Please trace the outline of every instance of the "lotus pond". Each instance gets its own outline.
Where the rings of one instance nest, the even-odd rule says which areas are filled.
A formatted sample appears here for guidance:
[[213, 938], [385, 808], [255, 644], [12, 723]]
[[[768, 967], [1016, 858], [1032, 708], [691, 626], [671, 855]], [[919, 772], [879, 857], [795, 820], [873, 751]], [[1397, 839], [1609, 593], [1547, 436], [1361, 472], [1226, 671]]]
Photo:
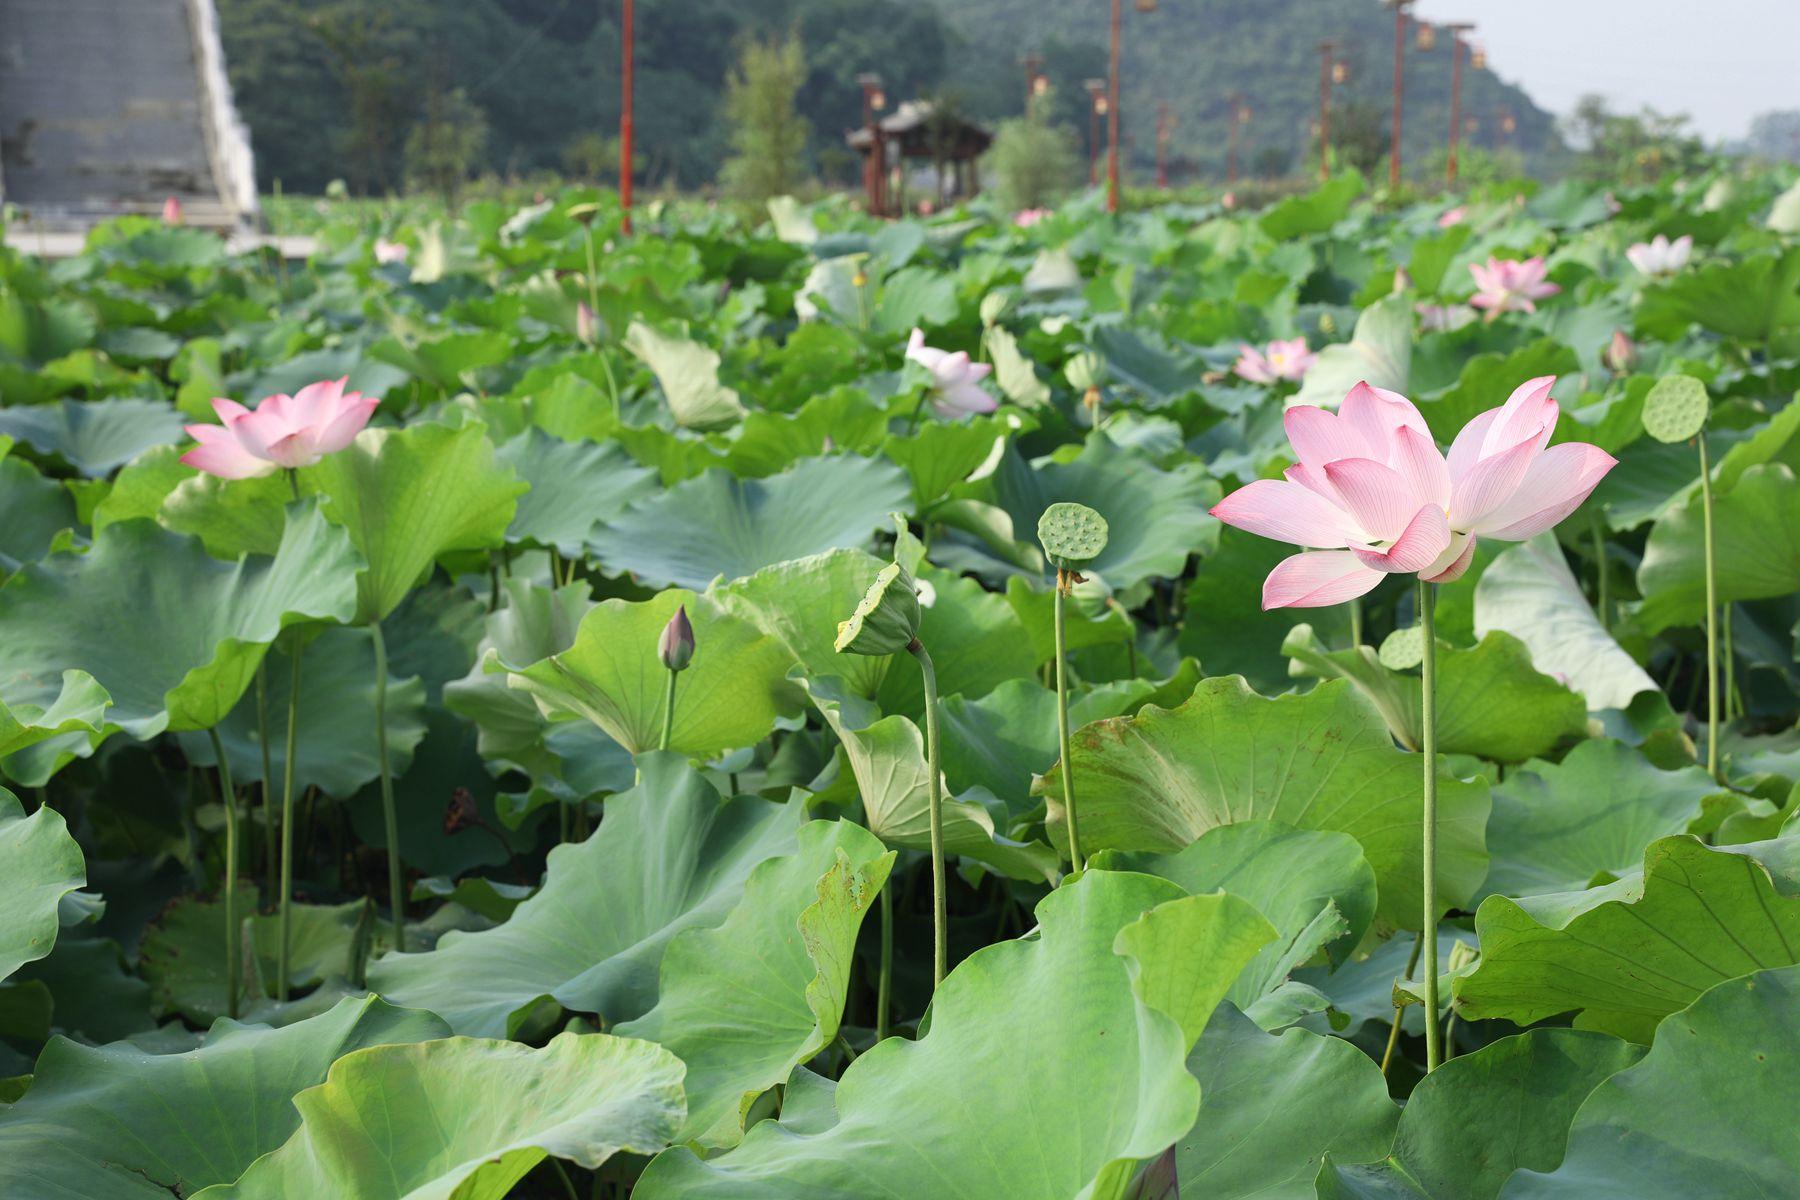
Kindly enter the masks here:
[[1108, 220], [1089, 199], [1024, 226], [984, 207], [877, 224], [838, 204], [777, 203], [763, 220], [682, 203], [644, 213], [627, 237], [611, 196], [576, 190], [522, 207], [324, 211], [312, 258], [228, 257], [214, 235], [139, 219], [99, 227], [76, 259], [0, 256], [0, 1186], [5, 1198], [714, 1198], [1720, 1200], [1800, 1196], [1800, 403], [1800, 184], [1737, 168], [1632, 191], [1521, 184], [1396, 208], [1347, 175], [1256, 212], [1173, 203]]

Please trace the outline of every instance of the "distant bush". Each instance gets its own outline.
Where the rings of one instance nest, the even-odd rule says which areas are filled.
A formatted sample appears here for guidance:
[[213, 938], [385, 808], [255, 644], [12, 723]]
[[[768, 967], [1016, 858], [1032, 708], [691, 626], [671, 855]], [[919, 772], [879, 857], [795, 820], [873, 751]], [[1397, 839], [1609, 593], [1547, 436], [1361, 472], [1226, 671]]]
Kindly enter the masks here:
[[740, 60], [729, 81], [725, 105], [733, 152], [722, 167], [722, 179], [728, 191], [741, 199], [758, 202], [795, 191], [803, 178], [803, 158], [811, 126], [797, 111], [796, 98], [808, 75], [804, 48], [797, 32], [792, 32], [783, 39], [751, 40], [743, 44]]
[[1081, 180], [1084, 171], [1070, 133], [1065, 128], [1051, 125], [1041, 116], [1050, 106], [1037, 103], [1033, 115], [1003, 122], [984, 161], [995, 177], [1000, 203], [1012, 211], [1049, 207]]

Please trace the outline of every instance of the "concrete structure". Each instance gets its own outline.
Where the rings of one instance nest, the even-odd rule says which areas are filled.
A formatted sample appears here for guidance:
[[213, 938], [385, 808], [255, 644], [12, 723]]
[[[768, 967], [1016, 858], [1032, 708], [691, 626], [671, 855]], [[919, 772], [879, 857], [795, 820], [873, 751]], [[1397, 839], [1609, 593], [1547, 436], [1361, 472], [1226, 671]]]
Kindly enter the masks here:
[[101, 219], [126, 213], [160, 213], [167, 197], [179, 197], [188, 224], [228, 228], [247, 226], [256, 217], [257, 201], [249, 135], [234, 107], [226, 75], [213, 0], [0, 0], [0, 199], [27, 212], [31, 230], [79, 231]]

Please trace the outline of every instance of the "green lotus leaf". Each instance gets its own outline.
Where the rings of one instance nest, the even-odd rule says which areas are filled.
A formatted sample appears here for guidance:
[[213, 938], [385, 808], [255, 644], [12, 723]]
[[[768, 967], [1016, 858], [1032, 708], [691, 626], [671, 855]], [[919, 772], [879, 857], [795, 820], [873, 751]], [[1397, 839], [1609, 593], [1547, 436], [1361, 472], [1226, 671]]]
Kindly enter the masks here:
[[[367, 628], [329, 626], [305, 641], [300, 653], [299, 715], [294, 778], [296, 794], [312, 786], [333, 797], [348, 798], [379, 777], [379, 761], [373, 719], [376, 685], [373, 643]], [[387, 741], [390, 766], [396, 778], [405, 774], [426, 731], [426, 687], [420, 678], [402, 675], [391, 663], [386, 702]], [[263, 660], [272, 785], [279, 798], [286, 762], [286, 734], [293, 665], [293, 638], [278, 639]], [[263, 781], [263, 758], [258, 736], [256, 692], [251, 686], [218, 728], [235, 780], [239, 787]], [[180, 737], [185, 756], [196, 765], [212, 766], [216, 762], [209, 736], [188, 732]]]
[[1182, 1192], [1217, 1200], [1312, 1200], [1314, 1179], [1325, 1154], [1346, 1162], [1372, 1162], [1389, 1153], [1399, 1112], [1377, 1065], [1351, 1043], [1296, 1027], [1270, 1035], [1227, 1003], [1218, 1007], [1187, 1062], [1201, 1089], [1201, 1108], [1192, 1129], [1175, 1144], [1176, 1164]]
[[200, 1046], [178, 1053], [155, 1053], [123, 1042], [94, 1048], [60, 1038], [53, 1039], [39, 1058], [32, 1088], [20, 1102], [0, 1108], [0, 1191], [27, 1200], [80, 1197], [109, 1200], [163, 1200], [234, 1180], [260, 1156], [277, 1148], [300, 1124], [293, 1096], [321, 1082], [334, 1059], [363, 1047], [441, 1037], [449, 1031], [431, 1014], [395, 1008], [374, 997], [341, 1000], [326, 1013], [280, 1028], [220, 1021]]
[[65, 462], [89, 478], [104, 477], [150, 448], [182, 440], [184, 419], [168, 402], [151, 399], [116, 398], [80, 401], [65, 399], [52, 404], [0, 408], [0, 432], [32, 446], [39, 453]]
[[983, 335], [988, 354], [994, 366], [994, 381], [1004, 397], [1023, 409], [1045, 408], [1051, 401], [1051, 388], [1038, 376], [1034, 362], [1023, 353], [1011, 332], [998, 324], [987, 327]]
[[[923, 564], [916, 570], [919, 583], [930, 592], [928, 604], [922, 596], [919, 637], [933, 657], [941, 695], [981, 696], [1008, 680], [1032, 674], [1040, 660], [1011, 600], [990, 592], [974, 580]], [[924, 709], [923, 677], [912, 662], [891, 663], [874, 698], [885, 713], [900, 713], [922, 720]]]
[[1800, 1151], [1789, 1118], [1800, 1098], [1800, 1077], [1793, 1068], [1800, 1059], [1800, 967], [1760, 971], [1718, 984], [1657, 1026], [1653, 1046], [1640, 1062], [1600, 1083], [1575, 1115], [1560, 1165], [1552, 1169], [1528, 1163], [1499, 1190], [1502, 1200], [1746, 1200], [1784, 1195], [1800, 1176]]
[[1406, 394], [1411, 380], [1415, 315], [1411, 297], [1397, 293], [1368, 306], [1358, 317], [1350, 341], [1323, 346], [1293, 402], [1334, 407], [1360, 382]]
[[[1074, 733], [1070, 743], [1084, 846], [1167, 853], [1181, 850], [1211, 828], [1246, 820], [1276, 820], [1303, 829], [1340, 831], [1357, 839], [1379, 882], [1379, 916], [1407, 929], [1420, 922], [1422, 772], [1419, 757], [1396, 749], [1375, 707], [1344, 682], [1325, 682], [1309, 693], [1264, 700], [1237, 677], [1203, 680], [1187, 702], [1172, 710], [1149, 704], [1133, 717], [1097, 721]], [[1473, 895], [1488, 867], [1482, 840], [1490, 803], [1485, 784], [1460, 782], [1441, 769], [1438, 787], [1438, 895], [1445, 905], [1458, 905]], [[1059, 772], [1044, 775], [1053, 845], [1063, 821]]]
[[1450, 1059], [1416, 1086], [1401, 1117], [1392, 1154], [1381, 1164], [1359, 1170], [1344, 1181], [1352, 1191], [1390, 1185], [1395, 1195], [1425, 1195], [1436, 1200], [1494, 1200], [1513, 1171], [1551, 1170], [1562, 1160], [1571, 1122], [1586, 1099], [1610, 1077], [1632, 1066], [1644, 1055], [1641, 1047], [1602, 1034], [1564, 1029], [1538, 1029], [1491, 1043], [1477, 1051]]
[[[760, 410], [749, 413], [727, 447], [720, 464], [742, 479], [775, 475], [803, 459], [838, 451], [870, 457], [879, 449], [886, 453], [887, 413], [865, 391], [850, 387], [838, 387], [812, 395], [796, 412]], [[795, 334], [783, 349], [793, 353], [796, 338], [802, 343], [825, 334], [826, 326], [811, 326]], [[852, 339], [849, 345], [852, 365], [857, 343]], [[936, 429], [961, 427], [932, 426], [920, 431], [921, 435]], [[834, 327], [833, 336], [849, 336]]]
[[1772, 872], [1761, 859], [1792, 855], [1800, 842], [1794, 839], [1712, 850], [1690, 836], [1677, 836], [1653, 842], [1644, 853], [1644, 872], [1601, 887], [1516, 900], [1491, 895], [1477, 909], [1477, 933], [1483, 953], [1478, 968], [1456, 984], [1457, 1008], [1471, 1018], [1503, 1017], [1522, 1025], [1573, 1011], [1575, 1028], [1597, 1030], [1647, 1044], [1660, 1021], [1724, 980], [1800, 961], [1800, 890], [1792, 876]]
[[36, 982], [45, 986], [53, 1001], [52, 1031], [91, 1044], [136, 1037], [156, 1027], [150, 1012], [150, 987], [135, 974], [128, 974], [121, 946], [113, 939], [82, 935], [86, 931], [71, 931], [72, 936], [61, 936], [50, 954], [19, 969], [11, 978], [14, 983]]
[[885, 657], [908, 650], [917, 639], [920, 620], [920, 604], [917, 586], [903, 564], [895, 561], [881, 568], [848, 618], [839, 622], [834, 648], [838, 653], [870, 657]]
[[514, 351], [514, 339], [506, 333], [494, 330], [453, 332], [425, 340], [386, 338], [369, 346], [367, 359], [397, 367], [412, 377], [451, 393], [461, 390], [473, 390], [478, 386], [470, 373], [505, 362]]
[[1660, 838], [1684, 832], [1700, 814], [1704, 801], [1722, 790], [1700, 766], [1671, 771], [1658, 770], [1636, 749], [1610, 740], [1591, 740], [1578, 744], [1559, 764], [1534, 760], [1511, 772], [1492, 791], [1493, 806], [1487, 832], [1492, 865], [1479, 895], [1525, 896], [1582, 890], [1597, 879], [1628, 874], [1641, 865], [1643, 847]]
[[[1732, 489], [1715, 496], [1714, 525], [1715, 582], [1719, 604], [1781, 596], [1800, 590], [1800, 482], [1787, 464], [1778, 462], [1747, 468]], [[1652, 527], [1638, 572], [1638, 589], [1645, 598], [1637, 615], [1646, 632], [1653, 634], [1674, 625], [1701, 624], [1705, 611], [1705, 567], [1702, 498], [1697, 492], [1685, 505], [1665, 513]]]
[[[1273, 694], [1291, 687], [1281, 648], [1296, 620], [1292, 609], [1264, 610], [1261, 603], [1263, 582], [1275, 566], [1294, 552], [1291, 546], [1229, 527], [1221, 528], [1217, 549], [1200, 559], [1186, 591], [1184, 616], [1177, 643], [1183, 653], [1196, 657], [1211, 675], [1242, 674], [1260, 693]], [[1308, 610], [1313, 628], [1331, 644], [1349, 644], [1347, 606]]]
[[1560, 341], [1545, 337], [1508, 353], [1480, 353], [1462, 362], [1455, 384], [1423, 398], [1418, 406], [1434, 439], [1449, 445], [1464, 426], [1482, 412], [1500, 406], [1521, 381], [1548, 375], [1560, 376], [1578, 373], [1581, 364], [1572, 350]]
[[1261, 215], [1258, 221], [1262, 231], [1277, 242], [1292, 240], [1308, 234], [1326, 233], [1347, 215], [1353, 203], [1365, 190], [1365, 182], [1360, 174], [1353, 171], [1339, 174], [1323, 182], [1312, 191], [1288, 197]]
[[1536, 670], [1560, 679], [1585, 698], [1589, 710], [1627, 707], [1638, 693], [1657, 690], [1657, 685], [1600, 622], [1552, 536], [1548, 533], [1503, 552], [1486, 567], [1475, 587], [1474, 628], [1480, 638], [1498, 629], [1524, 642]]
[[358, 622], [366, 623], [387, 617], [426, 574], [439, 554], [501, 546], [514, 516], [517, 499], [529, 486], [499, 462], [482, 426], [472, 423], [457, 427], [425, 423], [402, 429], [366, 429], [352, 445], [302, 472], [302, 488], [323, 494], [325, 514], [344, 528], [368, 565], [358, 576]]
[[490, 647], [482, 661], [489, 672], [506, 671], [512, 686], [532, 694], [546, 710], [573, 713], [588, 719], [633, 755], [660, 748], [668, 675], [656, 651], [659, 634], [678, 608], [684, 606], [695, 629], [696, 653], [679, 680], [670, 749], [688, 756], [705, 757], [757, 743], [772, 730], [778, 718], [799, 711], [798, 694], [785, 677], [794, 662], [779, 641], [722, 610], [707, 597], [673, 589], [644, 602], [608, 600], [591, 608], [581, 621], [571, 647], [534, 662], [514, 663]]
[[[405, 370], [374, 358], [365, 353], [365, 342], [349, 341], [335, 347], [295, 354], [254, 373], [237, 373], [231, 376], [232, 390], [229, 394], [241, 397], [251, 405], [270, 395], [296, 393], [314, 381], [347, 378], [346, 389], [368, 396], [385, 396], [407, 382], [409, 376]], [[355, 319], [360, 322], [363, 314], [357, 312]]]
[[605, 821], [587, 841], [551, 850], [544, 886], [499, 926], [487, 931], [447, 934], [432, 952], [386, 956], [369, 966], [369, 985], [397, 1002], [424, 1007], [443, 1016], [459, 1034], [510, 1037], [541, 1006], [554, 1004], [576, 1012], [600, 1013], [609, 1023], [634, 1018], [650, 1010], [656, 998], [658, 965], [670, 940], [685, 928], [717, 926], [738, 902], [751, 871], [767, 858], [794, 853], [799, 810], [750, 797], [722, 800], [697, 772], [673, 755], [652, 754], [641, 757], [642, 783], [633, 790], [608, 797]]
[[354, 581], [359, 560], [343, 533], [326, 522], [314, 504], [292, 508], [281, 545], [274, 557], [252, 556], [230, 564], [208, 557], [200, 543], [138, 520], [108, 526], [87, 554], [57, 554], [16, 574], [0, 593], [0, 745], [10, 751], [61, 731], [96, 726], [102, 705], [105, 725], [145, 739], [163, 731], [208, 729], [224, 718], [247, 688], [267, 647], [286, 626], [306, 620], [346, 620], [355, 614]]
[[[956, 694], [943, 699], [940, 715], [944, 730], [942, 760], [945, 776], [956, 785], [981, 787], [1004, 800], [1010, 808], [1022, 808], [1035, 776], [1049, 771], [1058, 758], [1056, 693], [1030, 678], [1014, 678], [976, 699]], [[1149, 697], [1156, 685], [1135, 680], [1083, 691], [1069, 697], [1071, 729], [1131, 711]]]
[[540, 1049], [497, 1040], [460, 1038], [373, 1047], [346, 1055], [331, 1066], [325, 1082], [294, 1097], [301, 1126], [282, 1147], [258, 1160], [235, 1183], [206, 1188], [195, 1200], [281, 1200], [302, 1196], [352, 1196], [369, 1200], [489, 1200], [504, 1196], [546, 1156], [565, 1158], [593, 1170], [619, 1151], [650, 1154], [669, 1143], [685, 1112], [681, 1061], [652, 1043], [600, 1034], [563, 1033]]
[[1377, 899], [1376, 877], [1356, 840], [1345, 833], [1304, 830], [1272, 821], [1252, 820], [1214, 827], [1174, 855], [1124, 855], [1119, 865], [1172, 880], [1194, 895], [1222, 890], [1250, 902], [1274, 927], [1277, 937], [1262, 949], [1226, 994], [1231, 1003], [1267, 1028], [1287, 1024], [1295, 1015], [1296, 997], [1281, 994], [1291, 972], [1324, 953], [1334, 965], [1342, 963], [1361, 940], [1375, 914]]
[[1638, 328], [1659, 336], [1678, 339], [1694, 324], [1723, 335], [1759, 345], [1766, 343], [1777, 331], [1800, 324], [1800, 248], [1790, 248], [1779, 254], [1761, 254], [1734, 261], [1722, 258], [1703, 263], [1668, 280], [1648, 286], [1637, 316]]
[[718, 377], [720, 357], [715, 351], [685, 337], [665, 334], [641, 322], [633, 321], [626, 333], [623, 346], [648, 365], [656, 377], [677, 424], [692, 429], [710, 429], [733, 425], [747, 413], [736, 391], [722, 384]]
[[[229, 481], [180, 466], [158, 466], [155, 452], [127, 468], [120, 478], [127, 491], [116, 504], [120, 515], [129, 516], [149, 502], [153, 487], [170, 485], [160, 504], [147, 513], [174, 531], [198, 536], [211, 554], [230, 560], [244, 553], [272, 553], [282, 534], [285, 506], [293, 496], [290, 484], [283, 474], [276, 473], [251, 479]], [[96, 515], [97, 530], [115, 517], [110, 513]]]
[[[875, 706], [849, 693], [834, 676], [805, 681], [809, 696], [840, 741], [860, 795], [865, 825], [888, 845], [916, 849], [929, 848], [929, 772], [923, 736], [913, 720], [902, 715], [881, 716]], [[980, 787], [954, 796], [945, 785], [941, 807], [944, 852], [972, 858], [1011, 878], [1054, 881], [1061, 869], [1057, 851], [1039, 841], [1017, 841], [1002, 832], [1006, 811], [1001, 803]]]
[[[227, 907], [222, 896], [181, 895], [168, 903], [144, 931], [139, 952], [139, 971], [151, 989], [151, 1006], [158, 1015], [178, 1014], [196, 1025], [207, 1026], [228, 1014], [227, 982], [229, 977], [226, 951]], [[255, 956], [245, 954], [241, 969], [240, 992], [251, 1003], [269, 994]], [[257, 909], [257, 890], [251, 882], [240, 878], [235, 911], [243, 922]], [[244, 943], [249, 939], [239, 930]]]
[[521, 497], [507, 536], [508, 542], [553, 546], [568, 558], [580, 557], [596, 525], [613, 520], [630, 505], [658, 490], [655, 474], [633, 461], [617, 443], [562, 441], [534, 428], [501, 445], [494, 454], [498, 465], [511, 468], [531, 486]]
[[20, 966], [46, 957], [54, 946], [60, 925], [58, 911], [64, 897], [86, 885], [85, 858], [59, 813], [42, 806], [28, 817], [14, 794], [0, 787], [0, 877], [6, 880], [4, 917], [0, 919], [0, 982], [13, 974]]
[[745, 882], [742, 901], [718, 927], [689, 929], [672, 940], [663, 955], [658, 1005], [642, 1017], [615, 1027], [616, 1034], [660, 1043], [686, 1064], [687, 1117], [675, 1142], [728, 1147], [741, 1140], [748, 1108], [762, 1092], [786, 1081], [794, 1070], [838, 1037], [861, 920], [885, 883], [895, 855], [874, 837], [851, 823], [814, 821], [801, 828], [797, 853], [760, 864]]
[[[730, 1197], [734, 1200], [825, 1200], [854, 1195], [1040, 1200], [1121, 1195], [1139, 1160], [1159, 1154], [1193, 1125], [1201, 1089], [1184, 1067], [1190, 1039], [1180, 1016], [1212, 1010], [1267, 928], [1249, 906], [1231, 896], [1185, 897], [1173, 883], [1133, 874], [1092, 870], [1039, 903], [1037, 937], [987, 946], [959, 964], [936, 990], [928, 1031], [915, 1042], [888, 1038], [847, 1067], [835, 1091], [835, 1114], [819, 1113], [797, 1128], [770, 1121], [756, 1125], [737, 1148], [703, 1161], [686, 1148], [670, 1149], [652, 1163], [637, 1187], [643, 1199]], [[1182, 953], [1196, 936], [1221, 949], [1218, 954]]]
[[758, 627], [779, 641], [808, 676], [836, 674], [858, 695], [872, 698], [890, 670], [891, 658], [843, 654], [836, 650], [833, 637], [836, 625], [865, 596], [871, 578], [884, 568], [880, 560], [859, 549], [838, 549], [768, 566], [749, 576], [713, 587], [707, 594], [726, 612]]
[[912, 482], [913, 511], [922, 512], [998, 455], [1014, 425], [1003, 416], [975, 418], [961, 423], [932, 422], [907, 435], [890, 435], [881, 445], [881, 454], [905, 469]]
[[[1474, 649], [1438, 646], [1437, 738], [1440, 753], [1464, 753], [1504, 762], [1522, 762], [1587, 734], [1587, 711], [1583, 698], [1535, 668], [1525, 644], [1507, 632], [1492, 631]], [[1373, 647], [1326, 651], [1307, 625], [1295, 626], [1281, 649], [1295, 661], [1294, 672], [1348, 680], [1375, 705], [1395, 738], [1408, 748], [1418, 748], [1421, 734], [1422, 688], [1419, 674], [1396, 672], [1382, 665]]]
[[875, 530], [890, 526], [889, 513], [906, 508], [909, 492], [904, 474], [889, 462], [846, 455], [804, 459], [788, 470], [766, 479], [740, 479], [723, 470], [712, 470], [643, 501], [594, 535], [590, 545], [608, 570], [631, 572], [647, 582], [703, 588], [719, 576], [732, 581], [774, 564], [842, 547], [867, 547]]
[[21, 459], [0, 454], [0, 511], [7, 513], [4, 527], [0, 527], [0, 577], [44, 556], [58, 533], [79, 525], [74, 498], [59, 482], [45, 477]]
[[1205, 548], [1220, 526], [1207, 512], [1221, 492], [1197, 462], [1186, 462], [1165, 473], [1137, 453], [1121, 447], [1102, 432], [1090, 436], [1079, 455], [1068, 461], [1043, 461], [1029, 466], [1013, 452], [1003, 456], [994, 484], [997, 502], [1012, 516], [1015, 531], [1035, 530], [1044, 511], [1057, 502], [1076, 502], [1108, 515], [1108, 538], [1105, 550], [1085, 566], [1120, 591], [1151, 577], [1179, 577], [1190, 554]]

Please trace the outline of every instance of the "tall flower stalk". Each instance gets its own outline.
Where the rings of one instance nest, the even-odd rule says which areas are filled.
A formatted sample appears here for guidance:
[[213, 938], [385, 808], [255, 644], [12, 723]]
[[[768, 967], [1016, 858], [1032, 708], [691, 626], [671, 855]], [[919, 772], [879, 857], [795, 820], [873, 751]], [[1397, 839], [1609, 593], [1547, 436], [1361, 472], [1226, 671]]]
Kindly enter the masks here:
[[1418, 408], [1400, 394], [1359, 384], [1347, 394], [1336, 413], [1305, 405], [1288, 408], [1283, 421], [1298, 461], [1280, 480], [1257, 480], [1231, 494], [1211, 511], [1226, 524], [1320, 551], [1289, 556], [1264, 580], [1263, 607], [1317, 607], [1357, 600], [1391, 574], [1416, 575], [1423, 647], [1421, 690], [1421, 935], [1428, 1071], [1441, 1062], [1442, 1037], [1438, 1022], [1436, 807], [1437, 800], [1435, 585], [1455, 580], [1467, 572], [1480, 537], [1523, 542], [1573, 514], [1617, 460], [1584, 442], [1548, 446], [1560, 412], [1550, 393], [1555, 379], [1546, 376], [1520, 385], [1502, 406], [1477, 415], [1458, 433], [1447, 456], [1439, 451]]
[[208, 730], [216, 760], [219, 786], [225, 817], [224, 912], [226, 931], [227, 991], [227, 1015], [235, 1019], [240, 1013], [241, 961], [241, 920], [238, 910], [238, 886], [240, 845], [236, 797], [228, 759], [216, 725]]
[[1714, 500], [1705, 426], [1710, 413], [1710, 399], [1703, 382], [1690, 376], [1674, 375], [1659, 380], [1645, 398], [1642, 419], [1646, 431], [1655, 439], [1668, 445], [1691, 440], [1697, 444], [1702, 515], [1707, 701], [1707, 770], [1716, 781], [1720, 781], [1719, 759], [1720, 694], [1718, 612], [1715, 553]]
[[1057, 569], [1053, 599], [1053, 623], [1060, 773], [1071, 873], [1079, 871], [1085, 866], [1080, 847], [1077, 807], [1071, 758], [1067, 674], [1066, 603], [1076, 584], [1085, 581], [1079, 570], [1102, 554], [1108, 539], [1107, 521], [1091, 508], [1076, 503], [1059, 503], [1049, 506], [1039, 519], [1038, 536], [1048, 562]]
[[394, 945], [396, 952], [405, 952], [405, 927], [404, 881], [399, 850], [399, 833], [387, 739], [386, 718], [388, 671], [386, 648], [380, 621], [376, 619], [369, 624], [376, 662], [375, 724], [387, 859]]
[[297, 755], [298, 715], [301, 679], [300, 643], [298, 635], [291, 635], [289, 663], [290, 680], [285, 737], [280, 824], [280, 846], [278, 939], [276, 997], [284, 1002], [288, 997], [290, 976], [295, 764]]

